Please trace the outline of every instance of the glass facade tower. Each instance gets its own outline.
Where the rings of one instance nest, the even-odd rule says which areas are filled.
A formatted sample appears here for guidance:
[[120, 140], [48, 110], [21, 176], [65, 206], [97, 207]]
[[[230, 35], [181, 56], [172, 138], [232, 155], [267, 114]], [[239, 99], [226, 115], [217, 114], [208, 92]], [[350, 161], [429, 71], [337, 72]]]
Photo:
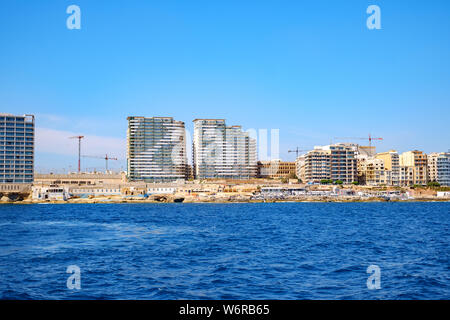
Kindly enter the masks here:
[[35, 125], [34, 116], [30, 115], [18, 116], [0, 113], [0, 184], [29, 184], [33, 183], [34, 177], [34, 149]]
[[184, 122], [176, 121], [170, 117], [154, 117], [150, 118], [144, 117], [128, 116], [127, 145], [127, 163], [128, 179], [131, 181], [142, 181], [151, 183], [156, 182], [169, 182], [181, 179], [186, 179], [187, 169], [185, 126]]

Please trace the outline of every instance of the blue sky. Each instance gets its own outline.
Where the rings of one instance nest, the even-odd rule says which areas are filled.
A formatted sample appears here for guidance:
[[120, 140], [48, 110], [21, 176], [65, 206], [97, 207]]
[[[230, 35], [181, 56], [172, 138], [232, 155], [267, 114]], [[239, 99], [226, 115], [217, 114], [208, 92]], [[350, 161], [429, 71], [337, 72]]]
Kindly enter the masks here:
[[[105, 1], [3, 0], [0, 5], [0, 111], [18, 114], [31, 113], [36, 115], [38, 133], [36, 164], [38, 170], [72, 169], [76, 168], [76, 142], [66, 138], [72, 134], [86, 134], [83, 153], [96, 155], [106, 153], [124, 158], [127, 115], [170, 116], [186, 122], [187, 129], [192, 131], [192, 120], [196, 118], [225, 118], [230, 125], [240, 124], [245, 129], [280, 129], [280, 154], [283, 159], [293, 160], [295, 156], [286, 152], [291, 148], [311, 149], [314, 145], [329, 144], [333, 137], [365, 137], [370, 133], [385, 139], [376, 143], [378, 151], [395, 149], [401, 152], [417, 148], [426, 152], [447, 151], [450, 147], [450, 1], [348, 1]], [[76, 3], [81, 9], [81, 30], [66, 29], [66, 7]], [[374, 3], [381, 8], [381, 30], [368, 30], [366, 8]], [[84, 167], [103, 169], [104, 160], [85, 160]], [[125, 166], [125, 160], [110, 165], [117, 168]]]

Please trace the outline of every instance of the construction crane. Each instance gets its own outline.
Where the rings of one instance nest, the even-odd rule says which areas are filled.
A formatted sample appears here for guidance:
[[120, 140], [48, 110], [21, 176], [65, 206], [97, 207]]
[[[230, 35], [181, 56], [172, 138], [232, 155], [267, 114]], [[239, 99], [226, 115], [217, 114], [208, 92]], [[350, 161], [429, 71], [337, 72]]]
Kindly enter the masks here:
[[105, 160], [105, 163], [106, 171], [108, 171], [108, 161], [111, 160], [118, 160], [118, 158], [113, 157], [109, 157], [107, 154], [104, 156], [97, 156], [83, 155], [82, 157], [90, 158], [103, 159]]
[[78, 139], [78, 173], [82, 172], [81, 171], [81, 140], [85, 137], [80, 135], [81, 136], [77, 136], [69, 137], [69, 139]]
[[299, 147], [295, 147], [297, 148], [293, 150], [288, 150], [288, 154], [289, 153], [295, 152], [296, 154], [296, 160], [298, 157], [300, 152], [305, 152], [308, 150], [300, 150]]
[[369, 146], [371, 147], [373, 139], [374, 140], [383, 140], [383, 138], [376, 138], [371, 136], [369, 133], [368, 138], [356, 137], [348, 137], [344, 138], [340, 137], [336, 137], [333, 139], [343, 139], [348, 140], [346, 139], [357, 140], [368, 140], [369, 142]]

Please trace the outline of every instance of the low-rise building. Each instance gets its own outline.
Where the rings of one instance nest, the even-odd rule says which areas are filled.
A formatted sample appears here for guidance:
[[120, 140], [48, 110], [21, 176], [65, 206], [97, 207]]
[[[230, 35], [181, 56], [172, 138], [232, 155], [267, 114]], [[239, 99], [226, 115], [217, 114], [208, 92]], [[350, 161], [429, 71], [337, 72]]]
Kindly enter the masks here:
[[104, 185], [102, 186], [83, 186], [71, 187], [70, 186], [69, 191], [72, 196], [82, 197], [80, 198], [91, 196], [97, 197], [100, 196], [118, 196], [122, 195], [122, 187], [119, 185]]
[[70, 196], [68, 188], [54, 185], [54, 186], [45, 187], [41, 186], [33, 186], [32, 189], [32, 199], [35, 200], [41, 200], [60, 201], [64, 201], [69, 200]]
[[450, 191], [438, 191], [437, 193], [437, 197], [442, 198], [450, 198]]
[[269, 161], [258, 161], [258, 177], [261, 178], [277, 179], [284, 178], [288, 179], [297, 176], [296, 171], [296, 162], [289, 162], [278, 160], [273, 160]]
[[110, 185], [115, 184], [120, 184], [126, 182], [126, 177], [125, 173], [104, 173], [95, 172], [91, 173], [80, 173], [58, 174], [36, 174], [34, 185], [51, 185], [92, 186], [108, 184]]

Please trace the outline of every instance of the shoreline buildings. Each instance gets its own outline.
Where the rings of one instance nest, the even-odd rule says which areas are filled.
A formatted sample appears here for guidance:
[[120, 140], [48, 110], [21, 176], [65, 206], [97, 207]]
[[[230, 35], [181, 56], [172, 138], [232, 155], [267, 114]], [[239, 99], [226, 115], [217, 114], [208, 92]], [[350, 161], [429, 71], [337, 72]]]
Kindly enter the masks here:
[[280, 160], [257, 161], [256, 141], [238, 125], [227, 126], [224, 119], [193, 119], [194, 127], [192, 165], [187, 164], [185, 123], [169, 117], [150, 117], [132, 116], [128, 117], [127, 142], [127, 176], [96, 175], [76, 176], [34, 175], [35, 119], [33, 115], [19, 116], [0, 112], [0, 193], [5, 195], [25, 192], [34, 184], [58, 184], [91, 187], [96, 180], [100, 185], [110, 187], [134, 182], [151, 184], [179, 182], [191, 179], [227, 179], [244, 180], [256, 178], [284, 179], [296, 176], [304, 183], [336, 182], [346, 184], [358, 183], [369, 186], [390, 186], [407, 187], [435, 182], [442, 186], [450, 186], [450, 151], [426, 154], [419, 150], [408, 151], [401, 154], [394, 150], [377, 153], [375, 147], [369, 147], [351, 143], [340, 143], [324, 146], [318, 146], [297, 158], [294, 163]]
[[226, 179], [248, 179], [256, 177], [257, 173], [257, 165], [256, 140], [250, 137], [249, 133], [242, 131], [241, 126], [227, 126], [224, 119], [194, 119], [194, 126], [193, 149], [193, 173], [195, 179], [215, 179], [219, 178]]
[[28, 115], [18, 116], [10, 114], [0, 113], [0, 192], [4, 193], [21, 192], [30, 187], [34, 179], [34, 149], [35, 127], [35, 120], [33, 115]]
[[131, 116], [127, 118], [128, 122], [127, 139], [127, 172], [129, 181], [158, 182], [169, 182], [187, 178], [186, 137], [185, 139], [185, 124], [181, 121], [177, 121], [170, 117], [150, 117]]

